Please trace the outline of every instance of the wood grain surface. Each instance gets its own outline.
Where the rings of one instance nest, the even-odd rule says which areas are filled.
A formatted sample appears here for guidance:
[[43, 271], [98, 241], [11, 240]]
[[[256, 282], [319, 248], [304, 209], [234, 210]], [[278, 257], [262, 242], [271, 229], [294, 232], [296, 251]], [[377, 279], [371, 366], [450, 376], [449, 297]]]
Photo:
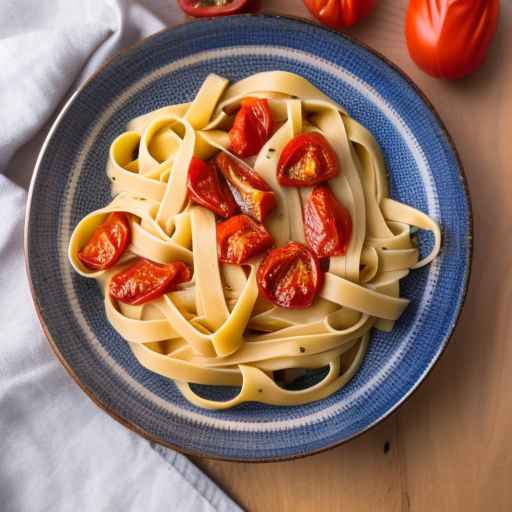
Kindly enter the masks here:
[[[510, 231], [512, 220], [512, 7], [510, 0], [502, 1], [498, 33], [486, 62], [473, 76], [458, 82], [438, 81], [422, 73], [409, 58], [403, 35], [404, 18], [407, 2], [403, 0], [380, 0], [372, 17], [348, 33], [378, 50], [408, 73], [429, 97], [447, 126], [459, 150], [468, 179], [473, 202], [475, 226], [473, 271], [466, 305], [455, 335], [440, 361], [417, 392], [394, 414], [374, 429], [353, 441], [324, 453], [297, 461], [267, 464], [249, 464], [194, 460], [245, 509], [256, 512], [289, 511], [396, 511], [467, 512], [489, 510], [495, 512], [512, 510], [512, 247]], [[261, 2], [266, 11], [309, 16], [300, 0]]]

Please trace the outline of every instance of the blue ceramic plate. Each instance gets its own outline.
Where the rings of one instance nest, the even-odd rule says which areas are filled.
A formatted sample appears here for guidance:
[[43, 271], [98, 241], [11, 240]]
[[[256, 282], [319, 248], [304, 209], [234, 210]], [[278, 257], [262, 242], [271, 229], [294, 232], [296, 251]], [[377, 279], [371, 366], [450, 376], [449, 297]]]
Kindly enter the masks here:
[[[281, 17], [239, 16], [190, 23], [158, 34], [114, 59], [72, 97], [57, 120], [43, 148], [32, 183], [26, 238], [28, 265], [35, 303], [51, 344], [62, 362], [88, 395], [119, 421], [154, 441], [196, 455], [236, 460], [271, 460], [303, 456], [341, 443], [370, 428], [396, 408], [419, 384], [442, 352], [457, 320], [464, 297], [470, 268], [471, 244], [471, 219], [469, 202], [457, 155], [441, 122], [417, 88], [395, 68], [368, 49], [336, 33], [308, 23]], [[289, 70], [302, 75], [347, 109], [352, 116], [372, 131], [383, 149], [390, 175], [392, 196], [427, 212], [442, 223], [444, 238], [442, 254], [430, 267], [413, 272], [403, 281], [402, 294], [412, 301], [391, 334], [375, 333], [361, 370], [344, 389], [322, 401], [298, 407], [277, 407], [248, 403], [232, 410], [216, 412], [196, 408], [183, 399], [172, 381], [144, 369], [105, 318], [102, 299], [95, 283], [73, 273], [65, 254], [72, 229], [85, 214], [109, 202], [109, 183], [104, 171], [110, 144], [132, 118], [165, 105], [190, 101], [207, 75], [213, 71], [234, 81], [263, 70]], [[423, 253], [431, 242], [426, 236], [420, 239]]]

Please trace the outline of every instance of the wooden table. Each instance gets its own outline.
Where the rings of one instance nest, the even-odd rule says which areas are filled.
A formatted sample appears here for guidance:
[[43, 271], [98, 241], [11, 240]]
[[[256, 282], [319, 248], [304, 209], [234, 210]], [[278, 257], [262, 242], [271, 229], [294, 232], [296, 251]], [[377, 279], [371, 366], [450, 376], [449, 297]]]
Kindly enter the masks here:
[[[422, 73], [408, 57], [402, 30], [407, 0], [380, 0], [373, 16], [350, 33], [381, 52], [405, 70], [427, 94], [449, 129], [460, 152], [472, 195], [475, 216], [474, 267], [467, 302], [455, 335], [441, 360], [417, 392], [400, 410], [374, 429], [353, 441], [327, 452], [297, 461], [268, 464], [248, 464], [194, 460], [244, 508], [253, 511], [387, 511], [467, 512], [489, 510], [495, 512], [512, 510], [512, 241], [512, 26], [512, 3], [503, 1], [498, 33], [486, 64], [474, 76], [458, 82], [445, 82], [433, 79]], [[279, 0], [262, 4], [276, 12], [308, 16], [300, 0]]]

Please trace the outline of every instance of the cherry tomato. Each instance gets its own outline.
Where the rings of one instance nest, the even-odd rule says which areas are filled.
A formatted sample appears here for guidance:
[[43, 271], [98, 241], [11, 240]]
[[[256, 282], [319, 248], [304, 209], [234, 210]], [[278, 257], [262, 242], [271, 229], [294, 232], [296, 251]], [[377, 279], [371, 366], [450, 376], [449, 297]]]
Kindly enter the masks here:
[[243, 10], [248, 2], [248, 0], [178, 0], [180, 6], [185, 13], [191, 16], [198, 17], [209, 17], [226, 15], [238, 13]]
[[367, 16], [373, 9], [375, 4], [375, 0], [304, 0], [305, 5], [316, 18], [321, 22], [326, 25], [337, 29], [352, 26], [361, 19]]
[[276, 203], [275, 195], [267, 183], [248, 166], [236, 160], [223, 152], [219, 152], [214, 160], [216, 167], [224, 176], [236, 202], [242, 211], [244, 213], [251, 216], [261, 223], [275, 207]]
[[124, 213], [116, 212], [110, 214], [107, 218], [93, 233], [90, 239], [78, 254], [78, 258], [87, 268], [95, 270], [105, 270], [115, 265], [123, 253], [130, 241], [131, 235], [129, 224], [127, 217]]
[[258, 223], [246, 215], [242, 214], [233, 217], [221, 223], [217, 224], [217, 238], [219, 261], [226, 263], [241, 264], [246, 262], [247, 260], [271, 247], [273, 243], [273, 238], [264, 226]]
[[183, 262], [177, 261], [163, 265], [155, 263], [146, 259], [140, 258], [136, 263], [114, 276], [111, 281], [109, 290], [110, 294], [113, 298], [126, 304], [137, 305], [143, 304], [152, 300], [174, 289], [176, 285], [191, 279], [192, 274], [190, 268]]
[[349, 211], [343, 206], [338, 201], [327, 186], [323, 185], [315, 187], [309, 196], [304, 207], [304, 230], [306, 243], [315, 253], [319, 258], [323, 258], [345, 254], [349, 244], [352, 232], [352, 223]]
[[249, 97], [242, 100], [240, 108], [237, 113], [232, 127], [229, 132], [230, 142], [230, 148], [232, 152], [241, 157], [247, 157], [257, 154], [269, 138], [272, 132], [273, 126], [273, 122], [271, 112], [266, 99], [252, 98]]
[[336, 176], [339, 172], [336, 154], [322, 134], [314, 133], [305, 133], [297, 136], [290, 140], [284, 148], [279, 159], [277, 171], [277, 179], [282, 186], [289, 186], [302, 187], [311, 186], [328, 180]]
[[499, 0], [410, 0], [406, 18], [406, 38], [410, 56], [422, 70], [435, 77], [454, 79], [463, 77], [471, 73], [481, 65], [496, 31], [499, 9]]
[[192, 157], [188, 173], [188, 189], [190, 199], [214, 212], [221, 217], [228, 218], [237, 212], [238, 208], [228, 187], [223, 177], [218, 173], [216, 169], [196, 157]]
[[305, 245], [295, 242], [289, 242], [286, 246], [271, 250], [259, 266], [257, 273], [257, 280], [260, 291], [272, 303], [280, 307], [298, 309], [310, 307], [323, 283], [323, 274], [321, 270], [319, 261], [313, 252]]

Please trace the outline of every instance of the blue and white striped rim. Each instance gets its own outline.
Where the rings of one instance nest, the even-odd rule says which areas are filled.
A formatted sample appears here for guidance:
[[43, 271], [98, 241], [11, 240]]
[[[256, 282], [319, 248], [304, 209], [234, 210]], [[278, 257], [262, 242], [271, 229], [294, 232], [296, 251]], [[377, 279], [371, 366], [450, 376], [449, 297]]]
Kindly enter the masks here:
[[[331, 77], [352, 88], [381, 114], [399, 135], [414, 162], [414, 167], [420, 179], [428, 214], [442, 222], [438, 191], [428, 159], [410, 124], [374, 86], [339, 63], [324, 57], [320, 52], [305, 51], [286, 45], [243, 44], [198, 51], [158, 66], [134, 80], [104, 108], [80, 144], [80, 151], [76, 152], [67, 179], [64, 204], [60, 212], [58, 257], [59, 269], [62, 276], [62, 290], [68, 304], [72, 305], [72, 321], [78, 325], [88, 349], [92, 350], [113, 375], [142, 400], [187, 425], [196, 425], [219, 432], [247, 434], [286, 432], [323, 425], [332, 418], [346, 413], [357, 400], [375, 392], [388, 378], [409, 350], [434, 299], [443, 265], [444, 254], [430, 266], [417, 309], [407, 328], [407, 332], [375, 372], [352, 392], [325, 406], [303, 414], [299, 413], [276, 419], [272, 413], [253, 421], [244, 417], [239, 421], [218, 414], [214, 415], [170, 401], [147, 387], [144, 383], [137, 379], [107, 350], [83, 312], [77, 287], [66, 257], [68, 240], [73, 227], [72, 214], [80, 190], [79, 181], [85, 169], [85, 162], [112, 118], [135, 96], [165, 77], [199, 66], [215, 68], [217, 62], [233, 59], [266, 59], [275, 62], [276, 66], [284, 61], [314, 68], [317, 72]], [[444, 339], [437, 341], [420, 375], [403, 392], [401, 397], [368, 422], [349, 435], [340, 434], [339, 438], [321, 442], [312, 449], [302, 450], [295, 445], [274, 447], [271, 455], [248, 452], [229, 453], [203, 448], [202, 454], [238, 459], [267, 459], [300, 455], [321, 449], [351, 437], [371, 427], [398, 406], [412, 391], [428, 372], [445, 346], [462, 301], [469, 270], [470, 243], [468, 245], [458, 301], [453, 308], [451, 326], [446, 332]], [[41, 152], [32, 184], [27, 219], [33, 219], [30, 207], [33, 203], [37, 177], [48, 148], [61, 121], [80, 94], [78, 91], [70, 100], [57, 119]], [[302, 24], [296, 21], [264, 17], [238, 17], [242, 26], [248, 20], [270, 30], [272, 24]], [[229, 24], [232, 30], [237, 19], [191, 23], [210, 27], [213, 33], [217, 25]], [[32, 242], [28, 221], [26, 236], [29, 272], [34, 278], [30, 247]], [[138, 46], [137, 51], [149, 50], [152, 43], [174, 31], [157, 35], [144, 46]], [[368, 53], [340, 37], [339, 43], [361, 52], [360, 58]], [[320, 37], [332, 33], [306, 24], [310, 31]], [[155, 440], [168, 444], [174, 444], [169, 438], [150, 436]], [[468, 227], [470, 222], [466, 195], [461, 189], [466, 209]], [[58, 350], [59, 342], [48, 327], [49, 334]], [[34, 285], [36, 304], [41, 307], [40, 296]], [[45, 314], [41, 312], [42, 320], [45, 324]], [[387, 68], [388, 74], [397, 72]], [[187, 27], [180, 27], [181, 31], [187, 31]], [[419, 96], [417, 101], [425, 105]]]

